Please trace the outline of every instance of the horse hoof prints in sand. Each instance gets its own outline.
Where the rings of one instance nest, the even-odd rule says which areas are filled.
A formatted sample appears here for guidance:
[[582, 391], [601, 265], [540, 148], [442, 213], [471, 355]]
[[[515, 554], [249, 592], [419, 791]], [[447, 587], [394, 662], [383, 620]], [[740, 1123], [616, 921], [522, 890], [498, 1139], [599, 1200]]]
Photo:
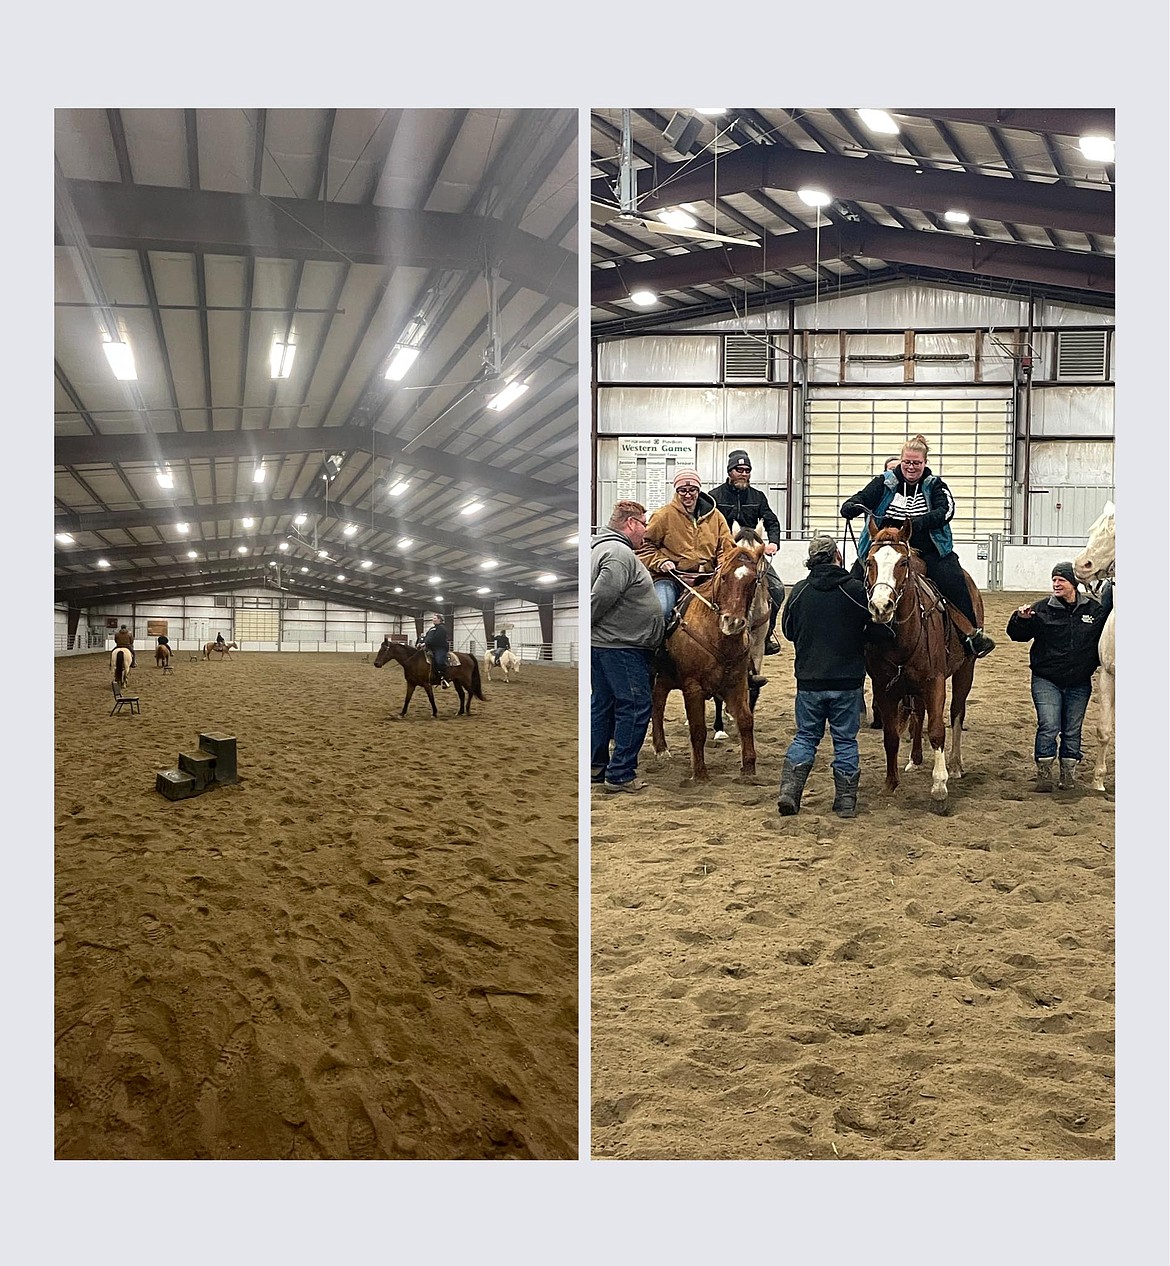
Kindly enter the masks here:
[[750, 615], [766, 562], [764, 550], [766, 542], [762, 530], [746, 531], [732, 524], [735, 548], [727, 552], [716, 572], [702, 590], [692, 590], [681, 602], [679, 623], [666, 640], [665, 648], [656, 661], [652, 697], [652, 746], [658, 757], [669, 757], [663, 722], [667, 695], [675, 688], [683, 693], [691, 744], [693, 781], [708, 779], [704, 752], [706, 736], [705, 700], [719, 696], [735, 719], [740, 738], [742, 773], [754, 776], [756, 761], [752, 710], [749, 705], [748, 671], [751, 660], [750, 636], [752, 632]]
[[[407, 686], [406, 695], [400, 716], [405, 717], [410, 700], [416, 687], [421, 687], [429, 698], [433, 718], [438, 716], [431, 677], [431, 663], [423, 648], [412, 648], [402, 643], [391, 642], [388, 637], [383, 641], [373, 665], [377, 669], [392, 660], [402, 665]], [[470, 715], [472, 697], [484, 701], [478, 661], [474, 656], [448, 652], [447, 674], [456, 691], [459, 701], [458, 715]]]
[[[934, 755], [930, 807], [937, 813], [946, 813], [948, 802], [948, 760], [944, 751], [945, 735], [944, 709], [947, 677], [952, 678], [950, 771], [957, 780], [962, 777], [961, 734], [976, 661], [967, 654], [958, 631], [947, 617], [939, 595], [926, 578], [925, 564], [909, 543], [912, 525], [879, 529], [872, 517], [869, 526], [872, 543], [866, 559], [865, 583], [873, 619], [894, 629], [894, 642], [866, 646], [866, 664], [873, 683], [874, 704], [881, 717], [887, 766], [884, 794], [892, 794], [898, 786], [899, 734], [906, 720], [910, 721], [912, 748], [908, 769], [922, 765], [922, 730], [924, 714]], [[964, 573], [979, 625], [983, 619], [982, 596], [969, 575]]]

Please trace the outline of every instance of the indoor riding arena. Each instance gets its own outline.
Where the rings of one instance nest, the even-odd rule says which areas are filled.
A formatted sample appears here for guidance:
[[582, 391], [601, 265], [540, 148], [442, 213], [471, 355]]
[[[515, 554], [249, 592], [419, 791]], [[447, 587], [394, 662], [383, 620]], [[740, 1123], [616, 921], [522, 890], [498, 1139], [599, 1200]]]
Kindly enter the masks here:
[[[962, 777], [952, 764], [944, 813], [931, 798], [931, 753], [887, 796], [882, 731], [862, 726], [859, 813], [837, 817], [827, 733], [795, 816], [777, 812], [781, 765], [795, 731], [792, 643], [763, 658], [764, 685], [755, 713], [756, 775], [742, 775], [737, 728], [705, 744], [710, 782], [695, 784], [681, 693], [669, 695], [664, 718], [672, 760], [657, 760], [648, 734], [633, 794], [591, 794], [592, 1154], [605, 1159], [1105, 1159], [1114, 1158], [1114, 765], [1107, 752], [1104, 790], [1094, 789], [1098, 715], [1112, 696], [1112, 663], [1097, 672], [1075, 787], [1037, 795], [1029, 646], [1006, 637], [1012, 609], [1052, 594], [1052, 566], [1078, 557], [1099, 519], [1108, 522], [1112, 576], [1115, 448], [1112, 147], [1111, 110], [594, 109], [593, 112], [593, 525], [604, 526], [618, 500], [636, 501], [650, 516], [673, 499], [679, 472], [701, 489], [682, 511], [717, 515], [764, 494], [770, 565], [792, 595], [815, 537], [833, 537], [850, 569], [865, 517], [846, 525], [840, 508], [877, 480], [884, 507], [936, 509], [925, 475], [946, 481], [953, 549], [982, 594], [992, 652], [977, 661], [962, 739]], [[926, 440], [926, 470], [915, 481], [886, 472], [916, 436]], [[683, 617], [687, 657], [703, 641]]]
[[[563, 1159], [578, 1155], [578, 814], [577, 111], [573, 109], [186, 109], [57, 109], [55, 139], [55, 1154], [58, 1159]], [[488, 685], [482, 659], [489, 647], [512, 652], [521, 671]], [[116, 679], [112, 652], [131, 643], [138, 661], [127, 682]], [[476, 665], [464, 716], [454, 655]], [[383, 648], [409, 659], [378, 667]], [[406, 712], [406, 667], [418, 682]]]

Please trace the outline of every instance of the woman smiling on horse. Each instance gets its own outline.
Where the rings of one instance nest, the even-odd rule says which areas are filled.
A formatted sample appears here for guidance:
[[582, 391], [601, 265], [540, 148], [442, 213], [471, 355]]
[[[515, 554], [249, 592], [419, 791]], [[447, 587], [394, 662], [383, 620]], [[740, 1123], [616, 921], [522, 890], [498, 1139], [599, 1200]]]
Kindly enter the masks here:
[[[950, 524], [956, 508], [949, 487], [925, 465], [930, 446], [920, 433], [904, 443], [899, 464], [872, 479], [861, 491], [844, 501], [839, 512], [847, 521], [868, 512], [880, 526], [900, 526], [908, 520], [912, 526], [911, 546], [921, 555], [929, 578], [951, 607], [951, 615], [969, 654], [979, 658], [989, 654], [995, 645], [979, 626], [962, 567], [954, 549]], [[858, 559], [864, 561], [869, 549], [868, 521], [858, 543]]]

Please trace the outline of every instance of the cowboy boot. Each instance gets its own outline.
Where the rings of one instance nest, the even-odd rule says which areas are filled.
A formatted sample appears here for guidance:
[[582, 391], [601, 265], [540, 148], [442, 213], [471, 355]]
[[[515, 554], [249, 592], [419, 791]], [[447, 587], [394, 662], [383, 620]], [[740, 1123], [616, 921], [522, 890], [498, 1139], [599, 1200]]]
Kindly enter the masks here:
[[794, 765], [786, 757], [783, 765], [777, 805], [779, 813], [784, 816], [790, 816], [799, 812], [803, 790], [812, 767], [812, 762]]
[[856, 816], [857, 806], [857, 799], [860, 777], [860, 771], [850, 774], [844, 774], [834, 769], [833, 774], [836, 793], [831, 809], [841, 818], [852, 818]]
[[989, 654], [995, 647], [995, 642], [986, 635], [982, 628], [975, 628], [971, 634], [964, 641], [964, 646], [968, 653], [976, 658], [982, 658]]
[[1075, 759], [1061, 758], [1058, 765], [1060, 770], [1058, 788], [1062, 790], [1071, 790], [1076, 788], [1076, 769], [1079, 762]]
[[1053, 777], [1053, 768], [1056, 757], [1036, 759], [1037, 780], [1034, 788], [1035, 792], [1052, 792], [1054, 788]]

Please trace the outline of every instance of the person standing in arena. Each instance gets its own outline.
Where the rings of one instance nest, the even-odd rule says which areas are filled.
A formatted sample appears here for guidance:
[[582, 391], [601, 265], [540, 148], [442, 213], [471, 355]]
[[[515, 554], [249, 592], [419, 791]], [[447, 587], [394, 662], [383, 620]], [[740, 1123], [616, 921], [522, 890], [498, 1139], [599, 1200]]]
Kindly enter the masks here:
[[[911, 546], [921, 554], [929, 577], [949, 605], [950, 614], [970, 655], [981, 658], [993, 651], [995, 644], [978, 625], [973, 604], [960, 562], [954, 550], [950, 525], [956, 507], [948, 485], [925, 465], [930, 446], [921, 434], [905, 441], [898, 466], [879, 475], [841, 505], [840, 514], [848, 521], [862, 514], [871, 514], [881, 527], [912, 525]], [[865, 560], [870, 544], [868, 521], [858, 541], [858, 560]]]
[[[779, 520], [770, 507], [766, 494], [751, 486], [751, 461], [746, 450], [738, 449], [730, 453], [727, 460], [727, 481], [711, 490], [710, 494], [729, 525], [737, 521], [741, 526], [754, 529], [762, 520], [767, 536], [766, 555], [770, 557], [778, 551], [781, 532]], [[780, 652], [780, 646], [775, 637], [775, 625], [785, 597], [785, 587], [780, 577], [769, 565], [764, 573], [770, 599], [770, 613], [764, 654], [774, 654]]]
[[637, 778], [637, 761], [651, 717], [651, 656], [662, 640], [664, 620], [649, 572], [634, 552], [641, 547], [646, 531], [646, 511], [637, 501], [619, 500], [613, 507], [608, 526], [597, 533], [591, 544], [591, 781], [611, 792], [638, 793], [647, 785]]

